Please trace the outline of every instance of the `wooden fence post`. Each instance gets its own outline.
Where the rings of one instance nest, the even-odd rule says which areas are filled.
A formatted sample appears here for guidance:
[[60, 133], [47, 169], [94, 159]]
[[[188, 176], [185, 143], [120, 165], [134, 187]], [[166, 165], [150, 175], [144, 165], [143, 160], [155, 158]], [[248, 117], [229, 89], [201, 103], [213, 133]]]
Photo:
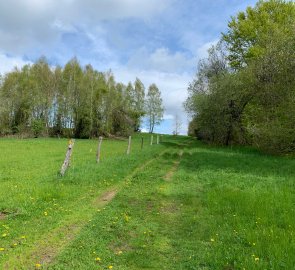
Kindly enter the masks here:
[[157, 144], [159, 144], [159, 135], [157, 135]]
[[153, 145], [153, 135], [151, 135], [151, 141], [150, 145]]
[[99, 138], [98, 148], [97, 149], [96, 162], [99, 163], [100, 162], [100, 158], [101, 154], [100, 155], [101, 151], [101, 146], [103, 138], [101, 135]]
[[73, 149], [74, 144], [74, 140], [70, 139], [69, 143], [68, 144], [68, 148], [66, 154], [65, 160], [64, 161], [60, 172], [61, 176], [64, 176], [65, 173], [70, 164], [70, 161]]
[[129, 136], [128, 145], [127, 151], [127, 155], [131, 154], [130, 153], [131, 145], [131, 136]]
[[141, 151], [143, 148], [144, 138], [142, 136], [141, 139]]

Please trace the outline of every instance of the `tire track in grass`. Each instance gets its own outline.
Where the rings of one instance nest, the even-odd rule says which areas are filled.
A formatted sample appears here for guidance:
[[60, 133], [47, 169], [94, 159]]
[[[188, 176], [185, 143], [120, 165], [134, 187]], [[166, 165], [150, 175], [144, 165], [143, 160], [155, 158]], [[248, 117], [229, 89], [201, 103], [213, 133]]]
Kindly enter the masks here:
[[[97, 264], [98, 269], [108, 269], [109, 265], [113, 265], [117, 269], [143, 269], [141, 263], [139, 268], [134, 268], [138, 263], [134, 262], [139, 260], [144, 249], [141, 244], [145, 244], [150, 235], [145, 218], [155, 211], [155, 207], [160, 209], [158, 211], [161, 215], [161, 207], [168, 204], [160, 195], [166, 190], [161, 190], [161, 186], [169, 186], [169, 183], [164, 184], [162, 179], [169, 169], [173, 160], [178, 159], [174, 150], [169, 149], [169, 154], [167, 150], [152, 161], [147, 161], [132, 172], [127, 178], [129, 178], [122, 187], [118, 193], [115, 201], [108, 207], [109, 211], [102, 213], [103, 217], [97, 216], [92, 219], [96, 229], [91, 226], [86, 228], [52, 263], [48, 269], [77, 269], [83, 265], [85, 269], [97, 269], [93, 266]], [[118, 268], [117, 264], [122, 254], [129, 253], [129, 256], [136, 256], [136, 260], [131, 260], [127, 268]], [[163, 235], [159, 235], [159, 242], [162, 248], [161, 253], [165, 253], [167, 249], [171, 250], [172, 246], [168, 239]], [[102, 260], [94, 263], [96, 255]], [[86, 251], [78, 249], [79, 245], [84, 246]], [[143, 209], [147, 209], [147, 212], [142, 217]], [[95, 255], [89, 256], [94, 250]], [[148, 268], [151, 269], [164, 269], [162, 268]], [[161, 258], [165, 258], [160, 255]]]
[[[45, 237], [34, 244], [35, 248], [29, 251], [25, 254], [19, 254], [10, 258], [7, 262], [4, 263], [3, 268], [5, 270], [25, 269], [25, 270], [42, 268], [51, 264], [63, 249], [69, 245], [86, 225], [99, 209], [98, 208], [104, 207], [112, 201], [125, 183], [125, 181], [133, 177], [148, 166], [157, 159], [165, 154], [169, 150], [165, 149], [154, 157], [135, 168], [130, 174], [125, 177], [123, 182], [117, 185], [116, 185], [105, 191], [90, 204], [86, 204], [79, 209], [79, 212], [75, 213], [67, 218], [62, 225], [49, 232]], [[19, 266], [14, 266], [16, 261]]]
[[169, 182], [171, 181], [173, 176], [177, 170], [179, 166], [181, 159], [183, 155], [183, 150], [180, 150], [178, 154], [178, 159], [173, 162], [173, 166], [172, 167], [163, 178], [165, 181]]

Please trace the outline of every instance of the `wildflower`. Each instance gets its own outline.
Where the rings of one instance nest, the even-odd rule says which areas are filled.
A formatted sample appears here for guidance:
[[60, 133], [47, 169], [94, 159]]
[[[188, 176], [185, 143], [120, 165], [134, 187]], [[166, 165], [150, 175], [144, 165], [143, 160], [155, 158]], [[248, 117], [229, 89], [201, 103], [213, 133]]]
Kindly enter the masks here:
[[213, 242], [216, 240], [212, 238], [210, 239], [212, 243]]
[[44, 214], [46, 216], [49, 214], [45, 211]]
[[113, 266], [111, 265], [107, 268], [112, 269], [113, 269]]
[[4, 248], [0, 248], [0, 251], [4, 251], [6, 249]]
[[100, 262], [101, 260], [101, 258], [97, 257], [96, 256], [95, 261]]
[[14, 242], [13, 246], [17, 246], [19, 244], [15, 243]]
[[255, 243], [251, 244], [254, 246], [257, 244]]
[[257, 257], [255, 257], [255, 261], [259, 261], [259, 258]]
[[21, 235], [21, 239], [25, 239], [27, 237], [23, 235], [22, 237]]
[[7, 235], [8, 234], [4, 233], [3, 232], [2, 237], [6, 237]]
[[121, 255], [123, 252], [121, 250], [116, 253], [119, 255]]
[[41, 264], [40, 263], [36, 263], [35, 266], [36, 269], [40, 269], [41, 268]]

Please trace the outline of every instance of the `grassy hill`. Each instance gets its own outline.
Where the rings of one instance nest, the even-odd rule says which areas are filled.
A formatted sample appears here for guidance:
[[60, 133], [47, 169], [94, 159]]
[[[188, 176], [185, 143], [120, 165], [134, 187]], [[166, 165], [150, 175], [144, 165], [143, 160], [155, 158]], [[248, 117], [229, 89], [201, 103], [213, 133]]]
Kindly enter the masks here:
[[293, 269], [295, 262], [295, 214], [294, 174], [295, 160], [290, 158], [267, 156], [248, 148], [218, 148], [205, 146], [188, 137], [164, 136], [162, 144], [149, 146], [149, 135], [144, 135], [144, 148], [140, 150], [141, 136], [133, 137], [131, 155], [126, 156], [127, 140], [103, 140], [101, 163], [96, 164], [95, 159], [97, 140], [76, 140], [71, 165], [63, 179], [58, 175], [65, 153], [67, 141], [55, 139], [34, 139], [24, 140], [0, 139], [0, 269], [191, 269]]

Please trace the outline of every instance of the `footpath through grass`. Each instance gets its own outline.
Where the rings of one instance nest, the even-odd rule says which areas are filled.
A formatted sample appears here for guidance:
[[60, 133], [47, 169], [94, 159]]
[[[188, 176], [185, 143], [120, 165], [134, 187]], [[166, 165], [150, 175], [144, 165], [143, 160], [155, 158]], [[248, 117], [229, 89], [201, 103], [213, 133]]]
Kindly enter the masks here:
[[[124, 153], [127, 146], [126, 142], [110, 141], [105, 143], [105, 153], [109, 153], [98, 166], [95, 162], [96, 141], [77, 141], [73, 156], [73, 163], [65, 178], [61, 180], [56, 174], [63, 159], [65, 140], [0, 140], [0, 177], [0, 212], [8, 209], [12, 213], [0, 222], [0, 249], [0, 269], [109, 269], [219, 269], [223, 270], [246, 269], [294, 269], [295, 261], [295, 196], [294, 191], [295, 171], [295, 159], [267, 156], [250, 149], [240, 148], [231, 149], [207, 147], [187, 137], [167, 137], [161, 145], [147, 146], [140, 152], [140, 137], [136, 138], [132, 154], [127, 157]], [[16, 153], [11, 152], [12, 146]]]

